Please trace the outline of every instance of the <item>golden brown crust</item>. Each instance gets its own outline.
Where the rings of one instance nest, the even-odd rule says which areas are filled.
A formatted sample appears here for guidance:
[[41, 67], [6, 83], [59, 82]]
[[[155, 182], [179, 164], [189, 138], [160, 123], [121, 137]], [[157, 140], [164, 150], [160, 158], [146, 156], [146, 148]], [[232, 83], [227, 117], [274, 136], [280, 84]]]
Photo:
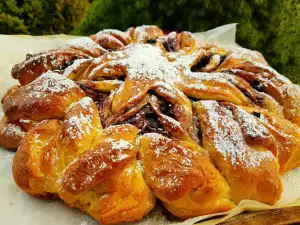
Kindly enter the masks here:
[[[105, 180], [112, 176], [115, 176], [114, 172], [115, 173], [123, 168], [136, 157], [137, 150], [128, 142], [121, 142], [117, 140], [106, 139], [101, 142], [93, 149], [86, 151], [82, 154], [76, 160], [69, 164], [65, 172], [64, 177], [62, 182], [62, 186], [64, 190], [72, 194], [79, 194], [88, 190], [95, 187], [96, 185], [100, 184]], [[126, 149], [122, 151], [117, 151], [114, 148], [115, 145], [120, 145], [120, 143], [126, 145]]]
[[[198, 117], [200, 121], [202, 131], [204, 148], [207, 149], [216, 166], [228, 182], [230, 186], [232, 199], [237, 203], [244, 199], [253, 199], [268, 204], [274, 204], [280, 199], [282, 191], [282, 183], [279, 174], [279, 165], [275, 157], [270, 150], [261, 144], [250, 142], [247, 143], [238, 122], [234, 118], [232, 112], [225, 107], [223, 107], [214, 101], [202, 101], [194, 105]], [[266, 139], [271, 138], [264, 127], [260, 127], [253, 115], [249, 115], [240, 109], [242, 114], [238, 115], [239, 121], [244, 127], [249, 138], [251, 135], [258, 136], [258, 139]]]
[[210, 161], [209, 157], [206, 151], [195, 144], [196, 143], [169, 139], [159, 134], [151, 133], [143, 135], [140, 139], [141, 146], [140, 149], [140, 156], [144, 169], [146, 182], [153, 190], [155, 194], [163, 203], [170, 212], [176, 216], [184, 219], [200, 215], [222, 212], [231, 209], [235, 205], [230, 201], [229, 190], [229, 186]]
[[246, 59], [241, 54], [237, 58], [235, 54], [229, 54], [222, 64], [218, 67], [218, 71], [222, 71], [227, 70], [241, 77], [246, 80], [254, 87], [258, 90], [266, 93], [278, 101], [283, 107], [284, 117], [299, 125], [300, 121], [298, 116], [300, 111], [300, 95], [299, 87], [295, 85], [289, 80], [285, 77], [281, 75], [267, 64], [261, 57]]
[[131, 43], [131, 39], [130, 36], [129, 36], [125, 33], [118, 30], [112, 29], [107, 29], [103, 30], [95, 34], [94, 38], [96, 39], [101, 36], [104, 35], [109, 35], [116, 38], [117, 39], [121, 42], [124, 44], [122, 45], [129, 45], [127, 44]]
[[299, 162], [300, 139], [300, 135], [298, 126], [283, 118], [277, 117], [265, 110], [255, 108], [247, 107], [243, 107], [247, 112], [256, 115], [258, 119], [268, 130], [272, 136], [274, 140], [277, 153], [278, 161], [280, 168], [280, 173], [283, 174], [287, 171], [299, 166], [300, 160]]
[[77, 38], [72, 40], [66, 44], [60, 47], [62, 49], [73, 49], [81, 51], [86, 54], [90, 56], [95, 58], [100, 56], [101, 55], [106, 52], [106, 51], [107, 50], [100, 46], [91, 39], [87, 37], [80, 37], [82, 38]]
[[97, 108], [91, 99], [87, 97], [72, 105], [67, 111], [63, 123], [57, 120], [47, 120], [29, 130], [22, 142], [13, 162], [13, 175], [18, 186], [31, 195], [37, 197], [59, 197], [72, 207], [76, 207], [90, 214], [100, 222], [106, 224], [139, 220], [154, 207], [155, 199], [149, 188], [146, 184], [140, 170], [136, 165], [136, 156], [138, 149], [134, 143], [138, 133], [138, 129], [130, 125], [122, 125], [108, 128], [102, 131]]
[[25, 85], [31, 82], [41, 75], [49, 70], [60, 70], [67, 64], [71, 61], [82, 58], [88, 58], [89, 56], [77, 50], [56, 50], [47, 52], [40, 55], [34, 56], [21, 63], [14, 66], [12, 70], [12, 74], [13, 78], [18, 79], [21, 85]]
[[84, 74], [86, 70], [90, 65], [92, 63], [93, 59], [77, 59], [79, 60], [75, 60], [74, 63], [65, 69], [62, 75], [69, 78], [70, 79], [76, 81], [80, 79]]
[[17, 122], [13, 123], [8, 122], [6, 117], [4, 116], [0, 122], [0, 146], [4, 147], [4, 148], [12, 150], [16, 150], [18, 147], [22, 139], [25, 135], [25, 131], [26, 131], [21, 125], [21, 124]]
[[133, 42], [140, 43], [146, 43], [149, 41], [154, 41], [159, 37], [163, 35], [163, 31], [158, 27], [153, 25], [142, 25], [144, 26], [139, 26], [133, 29], [128, 31], [129, 35], [130, 34], [133, 41]]
[[180, 33], [173, 32], [169, 33], [167, 36], [159, 37], [157, 40], [157, 46], [161, 47], [168, 55], [168, 52], [179, 52], [187, 54], [189, 54], [196, 50], [197, 46], [197, 42], [195, 38], [190, 32], [184, 31]]
[[15, 66], [11, 74], [25, 86], [15, 86], [8, 90], [2, 101], [5, 116], [0, 124], [0, 145], [16, 149], [21, 141], [12, 166], [14, 178], [19, 187], [32, 196], [61, 198], [68, 206], [78, 208], [89, 214], [102, 224], [111, 224], [141, 220], [154, 206], [156, 197], [160, 199], [167, 210], [181, 219], [212, 213], [227, 211], [244, 199], [250, 199], [273, 205], [280, 198], [282, 191], [281, 174], [300, 165], [299, 151], [300, 147], [300, 88], [271, 68], [260, 53], [242, 48], [223, 48], [213, 45], [201, 45], [190, 32], [172, 32], [166, 35], [156, 26], [143, 25], [123, 32], [111, 29], [101, 31], [94, 35], [76, 39], [54, 50], [27, 56], [25, 61]]
[[106, 49], [118, 50], [125, 46], [124, 45], [120, 40], [119, 41], [116, 37], [105, 34], [106, 35], [96, 36], [95, 35], [94, 41]]
[[55, 118], [63, 118], [66, 109], [71, 103], [75, 102], [84, 97], [84, 92], [72, 81], [58, 74], [52, 72], [48, 72], [43, 75], [33, 82], [27, 85], [17, 88], [6, 97], [5, 98], [3, 104], [3, 111], [7, 116], [9, 121], [15, 121], [19, 119], [24, 119], [39, 120]]
[[41, 123], [29, 131], [28, 132], [22, 141], [20, 146], [14, 158], [13, 163], [13, 173], [14, 179], [17, 185], [22, 189], [28, 193], [34, 196], [46, 196], [48, 195], [38, 182], [42, 182], [43, 172], [42, 174], [41, 168], [43, 165], [40, 160], [40, 156], [43, 152], [43, 147], [47, 146], [48, 142], [59, 130], [60, 126], [60, 122], [57, 120], [49, 120]]
[[4, 103], [10, 94], [17, 90], [19, 87], [22, 87], [18, 85], [15, 85], [13, 86], [7, 90], [7, 91], [2, 98], [1, 103], [4, 104]]

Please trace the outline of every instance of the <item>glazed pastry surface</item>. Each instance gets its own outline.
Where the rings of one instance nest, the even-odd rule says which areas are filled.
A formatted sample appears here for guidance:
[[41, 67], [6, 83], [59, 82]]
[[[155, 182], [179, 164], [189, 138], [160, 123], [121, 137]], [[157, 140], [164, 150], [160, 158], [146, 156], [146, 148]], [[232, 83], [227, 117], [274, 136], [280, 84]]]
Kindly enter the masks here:
[[300, 88], [271, 68], [260, 53], [242, 48], [227, 48], [199, 43], [191, 33], [186, 31], [180, 33], [172, 32], [165, 36], [158, 26], [143, 26], [130, 28], [125, 32], [112, 29], [103, 30], [91, 36], [75, 39], [65, 45], [49, 51], [26, 56], [25, 60], [12, 68], [12, 75], [21, 84], [10, 88], [2, 99], [3, 110], [5, 114], [0, 123], [0, 146], [16, 151], [13, 163], [13, 174], [16, 184], [31, 196], [62, 199], [68, 206], [77, 208], [89, 214], [102, 224], [114, 224], [141, 220], [153, 209], [157, 198], [169, 212], [180, 219], [227, 211], [244, 199], [249, 199], [272, 205], [280, 199], [283, 189], [280, 175], [300, 165]]

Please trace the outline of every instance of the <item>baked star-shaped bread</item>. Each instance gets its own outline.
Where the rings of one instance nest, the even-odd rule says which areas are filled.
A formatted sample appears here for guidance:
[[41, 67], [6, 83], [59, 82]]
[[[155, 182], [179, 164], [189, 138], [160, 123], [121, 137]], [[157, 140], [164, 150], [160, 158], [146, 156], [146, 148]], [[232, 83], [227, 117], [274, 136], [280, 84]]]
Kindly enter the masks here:
[[125, 32], [112, 29], [107, 29], [90, 36], [76, 39], [51, 51], [26, 56], [25, 61], [14, 66], [11, 75], [21, 83], [9, 89], [1, 101], [5, 115], [0, 124], [0, 145], [16, 151], [13, 163], [13, 174], [16, 184], [31, 196], [62, 199], [68, 206], [77, 208], [89, 214], [102, 224], [113, 224], [142, 220], [154, 207], [157, 198], [171, 214], [182, 220], [197, 216], [228, 211], [245, 198], [272, 205], [280, 199], [283, 189], [280, 175], [300, 165], [300, 88], [271, 68], [260, 53], [242, 48], [227, 48], [199, 43], [190, 32], [172, 32], [165, 36], [158, 26], [144, 26], [130, 28]]

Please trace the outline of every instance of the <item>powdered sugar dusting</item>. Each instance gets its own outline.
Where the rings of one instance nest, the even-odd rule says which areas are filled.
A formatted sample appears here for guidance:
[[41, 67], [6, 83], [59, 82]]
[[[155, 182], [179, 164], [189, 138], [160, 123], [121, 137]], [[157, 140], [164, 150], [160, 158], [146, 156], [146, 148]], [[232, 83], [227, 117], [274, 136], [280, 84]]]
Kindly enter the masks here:
[[68, 66], [64, 71], [63, 76], [67, 77], [73, 72], [78, 72], [77, 70], [83, 65], [87, 62], [92, 60], [90, 59], [78, 59], [74, 61], [72, 65]]
[[116, 140], [117, 139], [106, 138], [105, 141], [111, 143], [111, 150], [109, 151], [115, 151], [116, 154], [112, 154], [111, 157], [112, 162], [119, 162], [127, 158], [128, 156], [128, 154], [124, 153], [124, 151], [129, 149], [133, 147], [132, 146], [128, 141], [122, 139]]
[[108, 72], [112, 72], [114, 67], [124, 67], [128, 75], [128, 78], [132, 80], [137, 80], [144, 81], [148, 80], [162, 81], [166, 83], [173, 84], [180, 81], [180, 73], [173, 64], [166, 59], [162, 54], [162, 50], [158, 48], [149, 44], [142, 44], [138, 45], [131, 45], [126, 48], [120, 56], [116, 55], [118, 53], [109, 54], [103, 55], [115, 59], [117, 58], [117, 60], [104, 63], [99, 65], [92, 70], [89, 77], [93, 77], [95, 73], [101, 70]]
[[[208, 73], [200, 72], [197, 72], [193, 73], [189, 73], [189, 78], [194, 82], [186, 84], [186, 87], [201, 90], [209, 90], [209, 88], [208, 86], [203, 83], [205, 83], [210, 81], [215, 83], [227, 85], [225, 86], [235, 88], [235, 86], [228, 80], [230, 76], [231, 75], [228, 75], [220, 73]], [[218, 88], [217, 84], [216, 86], [215, 84], [214, 88]]]
[[100, 50], [100, 46], [92, 40], [90, 38], [86, 37], [82, 37], [74, 39], [69, 42], [64, 46], [62, 47], [72, 47], [83, 51], [87, 51], [93, 54], [96, 54], [98, 50], [99, 52]]
[[25, 136], [25, 132], [20, 128], [22, 127], [16, 126], [18, 125], [12, 123], [8, 123], [1, 131], [1, 135], [14, 137], [19, 138], [23, 138]]
[[[152, 25], [141, 25], [143, 26], [139, 26], [135, 28], [135, 32], [137, 35], [137, 40], [135, 40], [139, 43], [144, 43], [147, 39], [148, 38], [147, 29], [153, 29], [153, 31], [156, 31], [156, 26]], [[154, 37], [156, 37], [160, 34], [156, 33], [153, 33]]]
[[67, 123], [69, 126], [66, 131], [68, 132], [70, 138], [73, 139], [82, 139], [84, 135], [88, 135], [91, 133], [92, 125], [92, 116], [90, 115], [85, 115], [81, 113], [80, 114], [79, 116], [74, 116], [70, 117], [67, 121]]
[[32, 122], [32, 121], [24, 119], [20, 119], [20, 122], [26, 124], [28, 124]]
[[147, 133], [142, 136], [151, 139], [151, 146], [155, 148], [154, 150], [154, 154], [157, 158], [161, 156], [161, 155], [170, 154], [178, 154], [182, 155], [186, 157], [182, 162], [183, 165], [187, 166], [191, 166], [192, 162], [190, 158], [193, 157], [193, 152], [180, 145], [172, 146], [173, 140], [171, 139], [166, 138], [162, 135], [157, 133]]
[[190, 69], [192, 65], [196, 64], [199, 59], [199, 55], [200, 56], [203, 54], [204, 50], [200, 49], [201, 50], [196, 50], [196, 51], [188, 55], [183, 55], [179, 53], [168, 53], [168, 57], [172, 57], [170, 59], [176, 61], [173, 61], [173, 65], [180, 70], [183, 71], [188, 74], [189, 73], [191, 72]]
[[143, 44], [139, 45], [135, 45], [128, 49], [128, 58], [121, 61], [122, 64], [128, 67], [128, 74], [131, 79], [140, 79], [159, 80], [164, 81], [167, 83], [172, 83], [179, 80], [179, 73], [176, 69], [166, 58], [162, 56], [162, 51], [158, 48], [154, 46], [147, 44]]
[[94, 108], [92, 106], [94, 105], [93, 100], [89, 97], [86, 97], [82, 98], [79, 102], [79, 103], [81, 106], [83, 108], [87, 110], [91, 113], [94, 113]]
[[115, 29], [105, 29], [103, 30], [102, 30], [97, 33], [96, 32], [96, 36], [105, 35], [110, 35], [114, 36], [115, 35], [120, 37], [125, 40], [129, 38], [126, 33], [123, 32]]
[[124, 82], [116, 79], [113, 80], [105, 80], [101, 81], [102, 83], [113, 84], [118, 84], [120, 85]]
[[118, 140], [116, 140], [112, 141], [112, 149], [115, 150], [121, 150], [119, 151], [125, 150], [131, 147], [131, 144], [129, 142], [122, 139]]
[[[274, 69], [269, 66], [263, 64], [258, 62], [253, 62], [254, 65], [259, 68], [266, 72], [260, 74], [262, 75], [269, 79], [269, 82], [273, 82], [274, 79], [276, 84], [277, 83], [276, 87], [277, 86], [279, 86], [282, 92], [284, 93], [286, 92], [288, 88], [293, 86], [293, 84], [289, 79], [284, 76], [280, 74]], [[279, 82], [280, 84], [280, 85], [278, 84]]]
[[263, 57], [259, 52], [250, 50], [246, 48], [243, 48], [239, 46], [240, 47], [230, 47], [229, 52], [228, 52], [230, 57], [232, 57], [236, 59], [245, 60], [253, 62], [261, 62], [265, 64], [267, 64], [267, 63]]
[[[71, 80], [57, 73], [50, 71], [48, 71], [31, 83], [33, 85], [27, 86], [33, 91], [43, 92], [54, 93], [60, 93], [68, 91], [77, 87], [77, 85]], [[37, 84], [39, 85], [34, 85]]]
[[102, 162], [99, 168], [102, 170], [103, 169], [107, 168], [107, 164], [104, 162]]
[[147, 133], [143, 135], [143, 136], [151, 139], [153, 143], [157, 144], [164, 140], [164, 136], [161, 135], [157, 133]]
[[265, 138], [269, 136], [269, 131], [263, 125], [259, 124], [259, 123], [255, 117], [239, 107], [236, 107], [237, 113], [237, 118], [240, 123], [242, 130], [246, 132], [246, 136], [247, 135], [253, 138]]
[[174, 193], [177, 190], [174, 188], [181, 186], [184, 179], [182, 177], [178, 177], [175, 172], [174, 174], [173, 174], [169, 176], [161, 177], [159, 180], [158, 187], [169, 187], [170, 194]]
[[144, 168], [142, 164], [141, 160], [137, 160], [136, 168], [142, 173], [144, 173]]
[[273, 159], [274, 157], [270, 151], [256, 151], [251, 149], [246, 143], [243, 137], [239, 124], [235, 121], [231, 112], [225, 108], [219, 107], [218, 103], [213, 101], [202, 101], [201, 104], [207, 111], [208, 119], [210, 125], [213, 133], [213, 141], [216, 148], [219, 153], [221, 153], [225, 160], [229, 161], [233, 165], [242, 165], [248, 167], [255, 167], [260, 166], [261, 162], [267, 159]]

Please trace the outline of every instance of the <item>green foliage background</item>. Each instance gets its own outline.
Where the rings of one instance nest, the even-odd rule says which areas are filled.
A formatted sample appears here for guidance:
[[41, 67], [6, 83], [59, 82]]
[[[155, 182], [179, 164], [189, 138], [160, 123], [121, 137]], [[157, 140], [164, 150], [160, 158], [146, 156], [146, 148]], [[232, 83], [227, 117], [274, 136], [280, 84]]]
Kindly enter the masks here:
[[79, 23], [82, 18], [86, 15], [89, 4], [89, 0], [0, 0], [0, 34], [21, 34], [42, 35], [64, 33], [70, 33]]
[[204, 31], [225, 24], [234, 22], [239, 23], [237, 33], [237, 42], [244, 47], [261, 51], [272, 66], [280, 72], [288, 76], [295, 82], [300, 83], [300, 0], [229, 0], [225, 1], [219, 0], [107, 0], [94, 0], [90, 5], [86, 14], [86, 10], [89, 4], [89, 0], [0, 0], [0, 33], [25, 33], [34, 35], [60, 33], [69, 33], [81, 35], [86, 35], [94, 33], [104, 28], [112, 28], [124, 30], [131, 26], [146, 24], [155, 24], [166, 30], [188, 30], [194, 32]]

